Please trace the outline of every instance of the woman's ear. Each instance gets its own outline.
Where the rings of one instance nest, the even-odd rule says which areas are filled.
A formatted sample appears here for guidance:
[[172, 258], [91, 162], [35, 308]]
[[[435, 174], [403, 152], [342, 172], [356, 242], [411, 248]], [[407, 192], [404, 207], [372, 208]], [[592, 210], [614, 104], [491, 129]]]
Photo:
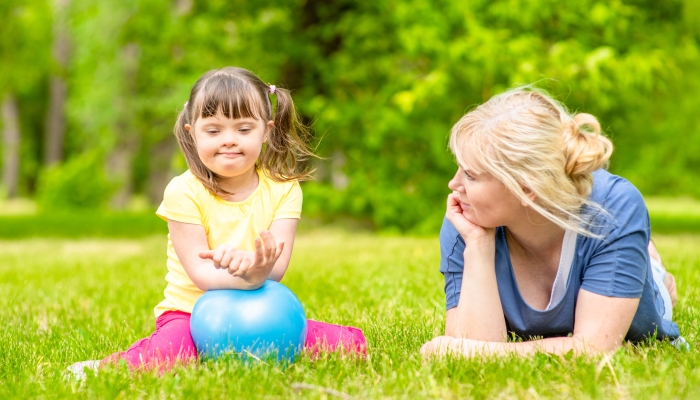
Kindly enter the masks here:
[[189, 124], [185, 124], [185, 128], [189, 133], [193, 133], [191, 131], [191, 125]]
[[[536, 198], [536, 194], [529, 188], [524, 186], [521, 186], [521, 188], [526, 197], [532, 202], [534, 202]], [[522, 200], [521, 199], [521, 204], [525, 207], [529, 207], [529, 205], [526, 201]]]

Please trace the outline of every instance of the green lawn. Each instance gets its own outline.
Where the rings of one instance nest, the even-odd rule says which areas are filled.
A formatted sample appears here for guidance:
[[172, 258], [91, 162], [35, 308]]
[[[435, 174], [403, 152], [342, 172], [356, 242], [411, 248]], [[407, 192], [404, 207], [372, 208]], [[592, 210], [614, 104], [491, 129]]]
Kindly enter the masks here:
[[677, 351], [665, 342], [623, 347], [607, 362], [605, 358], [535, 356], [530, 358], [498, 358], [486, 360], [448, 360], [444, 362], [424, 362], [419, 355], [419, 346], [441, 331], [444, 321], [442, 278], [438, 271], [439, 250], [436, 238], [412, 238], [344, 232], [325, 228], [299, 234], [290, 269], [283, 282], [299, 296], [309, 318], [361, 327], [368, 337], [370, 357], [365, 361], [330, 355], [314, 361], [306, 357], [286, 368], [263, 364], [248, 365], [232, 359], [179, 368], [159, 378], [156, 373], [130, 373], [123, 367], [112, 368], [81, 382], [67, 381], [62, 378], [65, 367], [78, 360], [101, 358], [152, 332], [154, 321], [152, 307], [160, 301], [165, 282], [165, 238], [160, 234], [137, 239], [28, 238], [0, 241], [0, 398], [248, 398], [291, 397], [332, 398], [350, 396], [360, 398], [493, 398], [562, 398], [692, 398], [700, 395], [700, 358], [698, 353], [700, 242], [699, 234], [656, 235], [655, 240], [670, 270], [677, 276], [680, 298], [675, 314], [682, 332], [694, 348], [688, 352]]

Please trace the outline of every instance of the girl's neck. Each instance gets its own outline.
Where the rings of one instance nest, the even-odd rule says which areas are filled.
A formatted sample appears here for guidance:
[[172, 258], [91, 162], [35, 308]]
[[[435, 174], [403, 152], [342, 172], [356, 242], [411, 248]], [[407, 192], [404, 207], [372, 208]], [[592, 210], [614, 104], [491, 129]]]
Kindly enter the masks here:
[[221, 188], [232, 194], [220, 194], [219, 196], [224, 200], [234, 202], [238, 202], [246, 200], [255, 190], [259, 184], [259, 176], [255, 167], [252, 168], [241, 175], [227, 178], [221, 178], [218, 183]]

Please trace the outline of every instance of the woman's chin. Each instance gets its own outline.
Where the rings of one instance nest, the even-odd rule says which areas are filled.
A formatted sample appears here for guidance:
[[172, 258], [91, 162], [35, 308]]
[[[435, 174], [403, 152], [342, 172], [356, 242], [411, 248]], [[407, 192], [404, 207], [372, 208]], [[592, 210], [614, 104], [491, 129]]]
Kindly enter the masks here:
[[468, 215], [468, 213], [464, 212], [463, 215], [467, 221], [471, 223], [472, 224], [485, 229], [491, 229], [495, 228], [500, 225], [495, 225], [474, 217], [473, 215]]

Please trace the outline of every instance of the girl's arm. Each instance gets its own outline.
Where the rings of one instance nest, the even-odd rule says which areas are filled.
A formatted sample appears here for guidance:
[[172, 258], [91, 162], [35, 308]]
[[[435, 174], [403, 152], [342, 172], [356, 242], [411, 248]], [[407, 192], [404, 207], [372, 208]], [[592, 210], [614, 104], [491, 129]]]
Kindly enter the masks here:
[[[201, 259], [200, 254], [213, 254], [209, 248], [204, 228], [197, 224], [191, 224], [168, 220], [168, 226], [171, 240], [178, 258], [186, 272], [192, 281], [200, 290], [225, 289], [238, 289], [251, 290], [260, 287], [270, 275], [274, 267], [278, 265], [274, 260], [278, 247], [275, 241], [275, 233], [282, 235], [284, 240], [288, 238], [289, 226], [285, 229], [271, 228], [270, 233], [263, 234], [259, 240], [261, 248], [258, 257], [264, 261], [255, 267], [247, 268], [243, 274], [231, 275], [226, 268], [221, 269], [215, 268], [211, 257]], [[285, 271], [291, 254], [291, 245], [289, 249], [282, 248], [282, 252], [278, 255], [277, 262], [286, 254], [284, 266]], [[254, 253], [246, 255], [252, 258]], [[279, 243], [281, 247], [286, 245]]]
[[550, 338], [523, 342], [496, 342], [480, 340], [474, 340], [443, 336], [435, 338], [422, 347], [421, 351], [425, 356], [440, 355], [451, 353], [471, 357], [479, 355], [510, 354], [528, 355], [537, 352], [542, 352], [554, 354], [562, 354], [572, 351], [576, 354], [596, 354], [616, 350], [621, 344], [630, 327], [638, 306], [640, 299], [636, 298], [620, 298], [603, 296], [581, 289], [578, 296], [575, 314], [575, 323], [573, 335], [569, 337]]
[[267, 279], [274, 280], [278, 282], [282, 279], [288, 267], [291, 258], [297, 226], [298, 226], [299, 219], [290, 219], [281, 219], [273, 221], [269, 229], [275, 238], [276, 241], [284, 243], [284, 247], [282, 252], [273, 267], [272, 271]]

